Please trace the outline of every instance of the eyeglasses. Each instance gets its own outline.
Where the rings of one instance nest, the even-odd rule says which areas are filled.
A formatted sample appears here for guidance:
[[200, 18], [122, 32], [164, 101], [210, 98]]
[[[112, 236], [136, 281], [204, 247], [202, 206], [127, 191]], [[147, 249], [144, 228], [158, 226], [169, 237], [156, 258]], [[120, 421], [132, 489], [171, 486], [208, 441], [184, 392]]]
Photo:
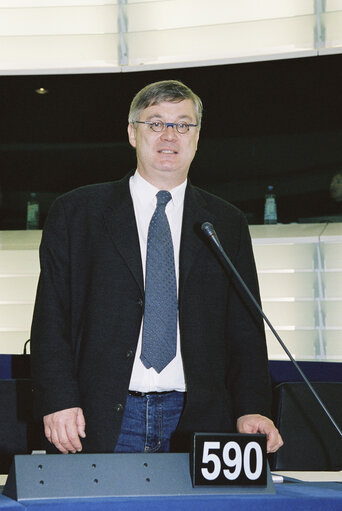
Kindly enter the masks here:
[[177, 132], [181, 134], [185, 134], [189, 131], [190, 127], [196, 127], [199, 125], [185, 122], [172, 123], [172, 122], [167, 123], [160, 121], [132, 121], [135, 123], [145, 124], [149, 126], [153, 132], [160, 132], [164, 131], [165, 128], [172, 127], [172, 128], [176, 127]]

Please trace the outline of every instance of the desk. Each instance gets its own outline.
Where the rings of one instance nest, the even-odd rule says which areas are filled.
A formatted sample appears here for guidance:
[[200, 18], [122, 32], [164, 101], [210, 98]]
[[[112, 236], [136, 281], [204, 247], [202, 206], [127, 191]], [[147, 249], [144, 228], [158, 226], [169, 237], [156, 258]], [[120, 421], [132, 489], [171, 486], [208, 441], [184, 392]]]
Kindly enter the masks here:
[[53, 511], [77, 511], [81, 509], [87, 511], [222, 511], [226, 510], [243, 511], [290, 511], [342, 511], [342, 483], [334, 482], [315, 483], [301, 482], [276, 484], [276, 495], [214, 497], [212, 496], [171, 497], [163, 498], [156, 497], [134, 498], [78, 499], [61, 499], [54, 501], [36, 501], [25, 506], [0, 494], [0, 511], [21, 511], [25, 509]]

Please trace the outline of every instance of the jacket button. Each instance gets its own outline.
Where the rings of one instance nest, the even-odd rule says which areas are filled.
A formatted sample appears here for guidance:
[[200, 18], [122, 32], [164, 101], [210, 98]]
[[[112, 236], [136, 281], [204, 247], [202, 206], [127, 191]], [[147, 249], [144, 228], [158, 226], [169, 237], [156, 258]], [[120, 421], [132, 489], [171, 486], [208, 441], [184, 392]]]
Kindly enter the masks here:
[[120, 403], [119, 403], [115, 405], [114, 410], [119, 413], [120, 412], [122, 412], [124, 408], [124, 406]]
[[137, 301], [138, 305], [140, 305], [142, 308], [143, 304], [143, 299], [141, 298], [140, 297]]
[[133, 357], [134, 355], [134, 351], [131, 349], [129, 349], [126, 353], [126, 358], [129, 359]]

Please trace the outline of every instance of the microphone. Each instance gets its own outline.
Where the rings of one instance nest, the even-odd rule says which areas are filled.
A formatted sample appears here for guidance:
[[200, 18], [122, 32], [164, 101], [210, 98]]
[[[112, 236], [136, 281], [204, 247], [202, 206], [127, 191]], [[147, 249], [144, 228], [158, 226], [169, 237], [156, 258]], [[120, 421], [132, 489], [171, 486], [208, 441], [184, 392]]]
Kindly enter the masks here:
[[218, 251], [225, 261], [230, 270], [232, 271], [244, 290], [247, 294], [259, 313], [267, 324], [281, 346], [291, 361], [294, 365], [308, 387], [334, 426], [341, 438], [342, 438], [342, 432], [338, 425], [331, 415], [312, 385], [305, 375], [300, 367], [297, 363], [281, 338], [265, 314], [257, 301], [240, 275], [224, 250], [220, 242], [213, 226], [210, 222], [205, 222], [200, 226], [203, 232], [212, 244]]
[[213, 226], [210, 222], [204, 222], [201, 226], [201, 228], [204, 233], [210, 240], [222, 253], [223, 249], [219, 241], [216, 233]]

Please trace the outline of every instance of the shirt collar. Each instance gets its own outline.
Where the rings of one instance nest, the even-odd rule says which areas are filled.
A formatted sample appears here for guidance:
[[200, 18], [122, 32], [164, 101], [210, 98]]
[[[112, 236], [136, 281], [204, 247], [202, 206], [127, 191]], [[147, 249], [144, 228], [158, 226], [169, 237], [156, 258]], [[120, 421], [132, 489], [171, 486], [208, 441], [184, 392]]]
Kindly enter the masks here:
[[[136, 169], [134, 174], [131, 178], [131, 184], [135, 197], [137, 197], [139, 201], [145, 203], [143, 204], [153, 203], [155, 208], [156, 202], [156, 194], [158, 193], [159, 189], [144, 179]], [[176, 209], [183, 204], [184, 200], [185, 191], [187, 184], [187, 178], [184, 182], [170, 190], [172, 198], [170, 202]]]

